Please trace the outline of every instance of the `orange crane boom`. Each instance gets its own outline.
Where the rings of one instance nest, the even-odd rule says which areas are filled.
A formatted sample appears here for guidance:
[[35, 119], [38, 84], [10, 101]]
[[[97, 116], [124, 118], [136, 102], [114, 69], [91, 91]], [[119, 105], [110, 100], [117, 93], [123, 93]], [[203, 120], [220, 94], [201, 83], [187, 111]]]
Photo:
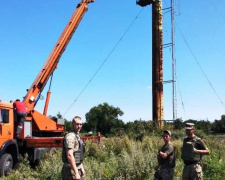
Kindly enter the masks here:
[[23, 101], [26, 105], [27, 109], [27, 116], [26, 120], [35, 122], [32, 126], [33, 131], [56, 132], [63, 131], [63, 126], [52, 120], [46, 116], [47, 112], [48, 105], [50, 97], [50, 90], [47, 95], [45, 106], [43, 114], [37, 112], [34, 108], [38, 100], [40, 95], [49, 79], [52, 74], [57, 67], [59, 61], [69, 42], [77, 28], [85, 13], [88, 9], [88, 4], [94, 2], [94, 0], [82, 0], [77, 6], [75, 11], [66, 26], [51, 52], [31, 86], [28, 90], [26, 95]]
[[85, 13], [88, 9], [88, 8], [87, 4], [95, 1], [93, 0], [82, 0], [77, 6], [77, 7], [71, 18], [68, 23], [58, 40], [52, 50], [49, 56], [40, 71], [23, 100], [25, 102], [28, 112], [34, 109], [36, 99], [40, 93], [41, 93], [45, 86], [49, 78], [53, 72], [56, 68], [61, 56], [66, 48], [69, 42], [72, 37]]

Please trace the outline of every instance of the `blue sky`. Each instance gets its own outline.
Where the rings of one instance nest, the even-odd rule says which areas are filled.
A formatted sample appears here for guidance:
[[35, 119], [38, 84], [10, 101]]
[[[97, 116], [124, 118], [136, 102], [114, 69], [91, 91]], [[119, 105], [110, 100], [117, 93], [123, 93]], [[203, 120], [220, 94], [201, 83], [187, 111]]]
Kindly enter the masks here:
[[[225, 84], [224, 71], [225, 63], [224, 59], [225, 55], [224, 43], [225, 39], [225, 15], [224, 11], [225, 1], [221, 0], [208, 0], [204, 1], [186, 0], [176, 1], [176, 44], [177, 76], [179, 91], [177, 88], [177, 116], [184, 120], [189, 119], [201, 120], [206, 119], [213, 121], [220, 118], [225, 112], [225, 108], [219, 100], [201, 71], [177, 28], [179, 27], [199, 63], [221, 99], [225, 104]], [[0, 3], [0, 69], [1, 73], [0, 100], [8, 101], [23, 97], [38, 73], [68, 21], [79, 1], [75, 0], [26, 0], [20, 1], [10, 0], [2, 1]], [[86, 113], [93, 107], [106, 102], [115, 107], [119, 107], [125, 114], [120, 118], [125, 122], [132, 121], [137, 119], [148, 120], [152, 119], [152, 91], [151, 87], [152, 81], [152, 55], [151, 48], [152, 32], [151, 28], [152, 16], [152, 6], [147, 6], [142, 11], [130, 29], [83, 93], [72, 107], [65, 115], [66, 119], [71, 120], [73, 116], [78, 115], [84, 118]], [[136, 5], [135, 0], [97, 0], [89, 6], [89, 10], [85, 15], [62, 57], [53, 78], [52, 93], [48, 113], [49, 115], [64, 114], [108, 55], [141, 10], [140, 6]], [[164, 84], [164, 119], [172, 119], [172, 84]], [[172, 68], [170, 48], [166, 48], [164, 52], [164, 81], [172, 80]], [[170, 13], [164, 14], [163, 31], [164, 43], [170, 43]], [[42, 113], [45, 100], [38, 102], [36, 109]], [[167, 8], [171, 2], [167, 0], [163, 0], [163, 7]], [[47, 85], [42, 95], [46, 98]]]

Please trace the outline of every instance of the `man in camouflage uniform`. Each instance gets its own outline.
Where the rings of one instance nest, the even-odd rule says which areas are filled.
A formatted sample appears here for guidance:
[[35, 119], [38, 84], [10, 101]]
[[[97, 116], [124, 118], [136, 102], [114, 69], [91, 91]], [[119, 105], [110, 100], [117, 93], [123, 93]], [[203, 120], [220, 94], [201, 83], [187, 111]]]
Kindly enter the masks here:
[[[155, 168], [155, 170], [158, 172], [154, 175], [157, 176], [158, 174], [158, 177], [154, 177], [154, 180], [162, 179], [163, 180], [171, 180], [173, 179], [175, 163], [175, 154], [174, 150], [175, 150], [174, 146], [172, 145], [170, 141], [171, 137], [171, 133], [169, 130], [165, 130], [163, 133], [163, 137], [162, 135], [165, 144], [162, 147], [159, 151], [157, 157], [158, 161], [158, 165]], [[158, 171], [159, 167], [161, 169]]]
[[62, 153], [62, 159], [64, 163], [63, 165], [62, 172], [62, 179], [65, 180], [79, 180], [83, 177], [85, 177], [85, 173], [82, 162], [83, 156], [83, 152], [84, 154], [82, 147], [84, 148], [84, 144], [81, 138], [80, 137], [79, 133], [82, 127], [82, 121], [80, 117], [78, 116], [76, 116], [73, 118], [72, 125], [73, 132], [71, 132], [65, 135], [64, 139], [64, 143]]
[[201, 180], [203, 179], [202, 168], [200, 164], [200, 162], [203, 154], [204, 155], [209, 155], [210, 153], [209, 149], [208, 149], [203, 141], [198, 137], [194, 135], [195, 128], [193, 123], [186, 123], [186, 126], [185, 126], [187, 137], [184, 139], [183, 144], [181, 157], [183, 160], [185, 165], [184, 166], [182, 178], [184, 180]]

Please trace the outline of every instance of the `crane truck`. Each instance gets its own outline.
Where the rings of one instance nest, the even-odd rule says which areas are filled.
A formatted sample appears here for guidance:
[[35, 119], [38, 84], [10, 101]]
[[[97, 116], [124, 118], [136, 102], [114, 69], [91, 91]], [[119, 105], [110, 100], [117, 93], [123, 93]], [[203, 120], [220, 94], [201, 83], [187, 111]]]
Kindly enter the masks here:
[[11, 171], [15, 166], [18, 162], [19, 154], [28, 154], [29, 161], [33, 162], [40, 159], [43, 155], [49, 148], [56, 147], [61, 147], [63, 142], [62, 134], [64, 130], [64, 119], [59, 119], [55, 121], [46, 116], [51, 92], [49, 90], [47, 93], [45, 105], [43, 113], [37, 112], [34, 108], [39, 99], [44, 88], [49, 79], [51, 80], [54, 71], [57, 67], [60, 58], [67, 46], [85, 13], [88, 9], [88, 4], [94, 2], [94, 0], [82, 0], [77, 6], [73, 14], [51, 52], [29, 89], [23, 99], [27, 109], [27, 116], [23, 126], [23, 128], [19, 138], [15, 138], [15, 132], [18, 124], [15, 110], [14, 110], [12, 102], [4, 102], [0, 101], [0, 177], [9, 175]]

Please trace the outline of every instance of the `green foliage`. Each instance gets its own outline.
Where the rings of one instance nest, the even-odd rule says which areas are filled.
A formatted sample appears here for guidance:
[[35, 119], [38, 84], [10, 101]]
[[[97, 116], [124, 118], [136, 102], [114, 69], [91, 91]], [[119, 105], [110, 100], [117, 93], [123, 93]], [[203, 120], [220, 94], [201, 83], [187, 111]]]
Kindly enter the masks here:
[[39, 166], [37, 166], [36, 171], [37, 171], [39, 175], [38, 178], [41, 180], [41, 179], [45, 179], [54, 180], [61, 179], [61, 174], [62, 164], [63, 166], [61, 159], [59, 161], [59, 157], [61, 157], [61, 148], [57, 150], [59, 151], [55, 151], [52, 153], [46, 154], [46, 157], [44, 159], [40, 160]]
[[174, 129], [182, 129], [184, 127], [182, 119], [176, 119], [174, 122]]
[[[87, 141], [84, 165], [86, 172], [86, 180], [109, 179], [119, 180], [124, 179], [128, 180], [139, 179], [146, 180], [153, 179], [154, 168], [157, 164], [157, 160], [156, 155], [159, 149], [164, 143], [161, 136], [149, 135], [144, 135], [141, 141], [133, 139], [131, 139], [127, 136], [120, 138], [116, 137], [103, 139], [101, 144], [98, 144], [91, 141]], [[47, 154], [45, 158], [39, 163], [35, 170], [30, 167], [26, 157], [20, 159], [21, 162], [19, 168], [13, 172], [10, 176], [2, 178], [4, 180], [18, 180], [22, 179], [35, 180], [42, 180], [46, 179], [61, 180], [61, 174], [62, 163], [61, 158], [61, 148], [58, 148], [55, 154]], [[217, 180], [224, 179], [225, 175], [225, 171], [224, 167], [225, 161], [225, 156], [224, 152], [225, 146], [224, 136], [206, 136], [201, 129], [200, 133], [204, 134], [204, 141], [212, 153], [208, 156], [203, 156], [202, 164], [205, 180]], [[181, 153], [180, 149], [182, 145], [185, 135], [184, 130], [172, 130], [172, 142], [176, 149], [176, 163], [174, 179], [182, 179], [183, 162], [181, 158]], [[160, 135], [161, 131], [153, 133]]]
[[127, 135], [131, 138], [139, 140], [142, 140], [143, 137], [147, 135], [151, 134], [155, 132], [154, 129], [155, 129], [153, 121], [148, 121], [136, 120], [133, 122], [129, 122], [125, 125], [124, 129], [125, 128], [126, 135]]
[[210, 156], [207, 156], [205, 157], [203, 162], [202, 162], [204, 170], [205, 177], [206, 175], [208, 179], [213, 179], [218, 180], [223, 179], [224, 176], [225, 178], [225, 171], [224, 167], [225, 161], [225, 153], [224, 155], [225, 144], [224, 137], [220, 136], [212, 136], [207, 139], [206, 143], [208, 146], [211, 152]]
[[212, 128], [211, 129], [213, 132], [218, 134], [219, 133], [225, 133], [225, 115], [222, 115], [221, 118], [221, 120], [214, 120], [216, 121], [212, 124]]
[[26, 179], [30, 180], [34, 180], [39, 177], [37, 176], [39, 175], [38, 172], [34, 171], [30, 166], [28, 159], [28, 155], [26, 153], [25, 157], [21, 157], [20, 155], [19, 159], [20, 163], [19, 162], [19, 167], [11, 173], [11, 175], [7, 177], [2, 177], [2, 180], [22, 180]]
[[[144, 148], [142, 145], [143, 143], [132, 140], [127, 137], [123, 138], [115, 138], [105, 139], [99, 147], [99, 151], [104, 152], [107, 156], [107, 161], [99, 161], [97, 156], [96, 159], [92, 158], [91, 161], [98, 161], [97, 163], [84, 162], [88, 170], [87, 171], [88, 176], [87, 179], [144, 179], [148, 179], [153, 175], [150, 171], [150, 164], [152, 165], [153, 163], [145, 160], [147, 159], [151, 161], [149, 154], [149, 149], [146, 149], [146, 143]], [[98, 168], [93, 167], [93, 164], [99, 164]], [[94, 144], [88, 144], [91, 146]]]
[[65, 131], [66, 131], [70, 132], [72, 129], [72, 122], [70, 121], [65, 120], [65, 125], [64, 123], [65, 127]]
[[50, 116], [51, 119], [55, 121], [57, 121], [58, 118], [62, 118], [62, 116], [60, 112], [58, 112], [56, 116]]
[[[94, 146], [97, 154], [103, 154], [108, 157], [104, 159], [97, 156], [89, 158], [84, 162], [87, 169], [87, 179], [126, 179], [130, 180], [135, 179], [144, 179], [142, 180], [152, 179], [154, 171], [154, 167], [157, 163], [156, 156], [158, 149], [162, 146], [163, 142], [162, 138], [157, 136], [144, 136], [141, 141], [136, 141], [127, 137], [121, 138], [112, 138], [104, 140], [100, 146], [92, 143], [88, 144], [89, 147]], [[224, 141], [218, 137], [213, 136], [208, 138], [205, 134], [206, 139], [203, 139], [211, 151], [211, 155], [203, 157], [202, 162], [203, 169], [204, 175], [204, 179], [212, 180], [223, 179], [225, 172], [223, 167], [225, 162], [225, 156], [223, 152], [225, 145]], [[175, 175], [174, 179], [181, 179], [182, 175], [183, 166], [183, 162], [181, 158], [181, 153], [180, 149], [182, 145], [185, 135], [184, 131], [178, 130], [180, 131], [172, 131], [173, 134], [181, 135], [181, 138], [173, 138], [172, 141], [173, 144], [176, 148], [176, 158], [177, 156], [175, 171]], [[199, 131], [202, 133], [204, 131]]]
[[122, 116], [123, 114], [123, 113], [118, 107], [116, 108], [106, 103], [102, 103], [104, 104], [99, 104], [98, 106], [94, 107], [87, 113], [86, 114], [86, 121], [88, 124], [87, 130], [90, 131], [102, 132], [100, 133], [104, 135], [111, 133], [112, 128], [120, 128], [124, 126], [124, 124], [122, 120], [118, 119], [118, 116]]
[[25, 180], [23, 179], [30, 180], [60, 180], [61, 178], [61, 170], [62, 166], [61, 155], [61, 148], [58, 148], [52, 155], [51, 153], [47, 154], [46, 155], [44, 159], [40, 160], [40, 161], [36, 167], [35, 169], [31, 168], [28, 160], [28, 156], [26, 153], [25, 157], [20, 157], [20, 162], [19, 167], [15, 170], [13, 172], [10, 176], [6, 177], [3, 177], [2, 180]]

